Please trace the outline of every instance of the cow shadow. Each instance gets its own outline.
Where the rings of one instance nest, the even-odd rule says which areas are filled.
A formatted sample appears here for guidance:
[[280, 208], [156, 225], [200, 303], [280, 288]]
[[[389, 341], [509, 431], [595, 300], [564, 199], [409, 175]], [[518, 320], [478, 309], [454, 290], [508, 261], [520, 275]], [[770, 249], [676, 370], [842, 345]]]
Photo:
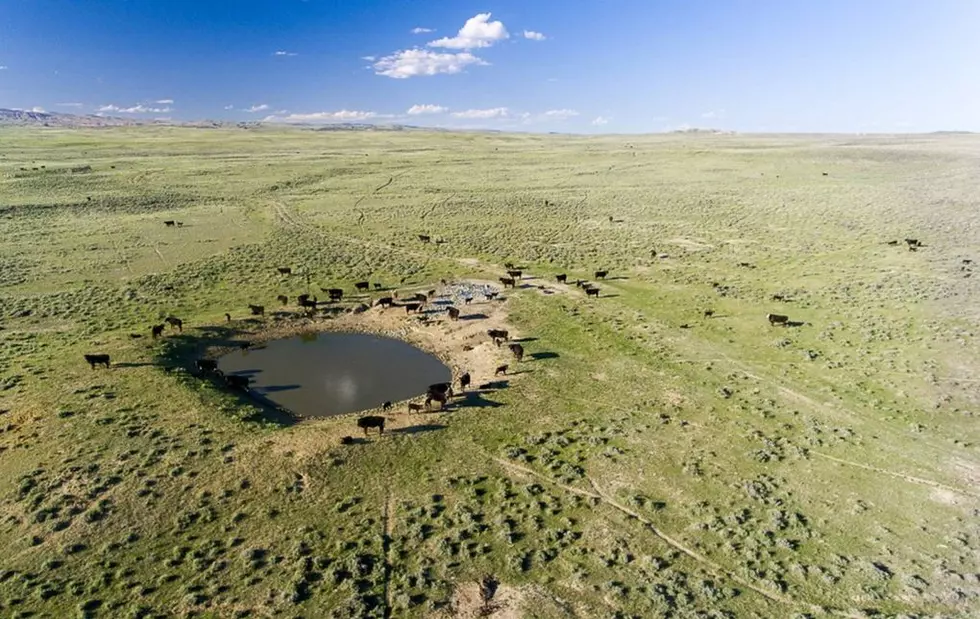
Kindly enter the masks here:
[[523, 369], [522, 370], [512, 371], [508, 371], [508, 376], [518, 376], [523, 374], [532, 373], [533, 373], [533, 370]]
[[465, 321], [487, 319], [488, 315], [481, 313], [472, 313], [470, 314], [460, 316], [460, 320]]
[[561, 356], [556, 352], [545, 351], [541, 352], [532, 353], [528, 356], [532, 358], [532, 359], [537, 361], [542, 360], [559, 358]]
[[243, 370], [228, 372], [229, 375], [236, 375], [249, 377], [253, 377], [258, 374], [262, 372], [262, 370], [256, 369], [250, 369], [248, 370]]
[[392, 433], [412, 435], [427, 432], [442, 430], [449, 426], [442, 424], [421, 424], [418, 425], [392, 429], [389, 431]]
[[366, 444], [369, 442], [367, 439], [360, 437], [355, 437], [349, 436], [344, 438], [347, 439], [342, 443], [345, 445], [355, 445]]
[[806, 323], [802, 321], [786, 321], [788, 322], [784, 323], [787, 328], [797, 328], [802, 327], [806, 325]]
[[603, 294], [596, 298], [600, 298], [605, 299], [612, 298], [616, 298], [620, 296], [619, 294], [614, 293], [612, 294]]
[[113, 362], [111, 366], [118, 368], [150, 367], [158, 365], [158, 364], [146, 362]]
[[607, 281], [614, 281], [629, 280], [629, 278], [625, 276], [620, 275], [618, 276], [608, 276], [604, 279]]
[[511, 340], [512, 343], [523, 343], [534, 342], [540, 339], [537, 337], [533, 337], [529, 336], [529, 337], [516, 338]]
[[460, 400], [454, 403], [461, 408], [498, 408], [505, 405], [504, 404], [485, 399], [480, 391], [472, 391], [464, 393]]
[[479, 387], [479, 391], [496, 390], [505, 389], [509, 387], [509, 380], [496, 380], [490, 382], [481, 384]]

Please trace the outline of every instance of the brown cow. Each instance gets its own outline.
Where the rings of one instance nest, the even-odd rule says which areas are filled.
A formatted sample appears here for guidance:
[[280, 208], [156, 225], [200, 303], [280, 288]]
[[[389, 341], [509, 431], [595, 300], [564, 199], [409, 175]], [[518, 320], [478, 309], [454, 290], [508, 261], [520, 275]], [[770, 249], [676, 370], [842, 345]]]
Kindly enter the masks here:
[[151, 334], [154, 339], [158, 338], [163, 333], [165, 326], [164, 324], [158, 324], [160, 325], [155, 325], [151, 327]]
[[447, 311], [450, 319], [455, 321], [459, 320], [460, 314], [460, 309], [453, 307], [447, 307]]
[[510, 277], [517, 279], [522, 279], [522, 271], [520, 270], [508, 270], [507, 273]]
[[392, 305], [394, 301], [392, 297], [382, 297], [377, 300], [375, 304], [384, 308], [388, 308]]
[[231, 320], [232, 319], [230, 314], [225, 312], [226, 322], [230, 322]]
[[359, 418], [357, 422], [358, 427], [363, 429], [365, 436], [367, 436], [369, 428], [379, 428], [379, 435], [383, 435], [384, 427], [386, 419], [385, 417], [372, 415]]
[[497, 367], [495, 371], [494, 376], [501, 375], [501, 374], [506, 375], [508, 369], [508, 365], [504, 364]]
[[288, 303], [288, 296], [284, 295], [279, 295], [278, 294], [277, 299], [282, 305], [287, 305]]
[[459, 382], [460, 380], [461, 391], [465, 391], [467, 387], [471, 384], [471, 375], [467, 372], [460, 376]]
[[248, 306], [250, 310], [252, 315], [264, 315], [264, 306], [255, 305], [249, 304]]
[[422, 306], [422, 303], [406, 303], [404, 306], [406, 310], [406, 314], [414, 312], [418, 313]]
[[423, 409], [423, 405], [418, 403], [410, 402], [407, 405], [407, 413], [417, 412], [421, 412]]
[[512, 353], [515, 357], [518, 362], [522, 361], [524, 353], [524, 349], [520, 344], [514, 343], [510, 344], [509, 348]]
[[170, 316], [165, 319], [165, 322], [171, 325], [171, 328], [176, 328], [182, 332], [182, 320], [176, 317]]
[[514, 279], [512, 278], [506, 278], [502, 277], [498, 279], [503, 285], [505, 288], [509, 286], [512, 287], [516, 287], [516, 283]]

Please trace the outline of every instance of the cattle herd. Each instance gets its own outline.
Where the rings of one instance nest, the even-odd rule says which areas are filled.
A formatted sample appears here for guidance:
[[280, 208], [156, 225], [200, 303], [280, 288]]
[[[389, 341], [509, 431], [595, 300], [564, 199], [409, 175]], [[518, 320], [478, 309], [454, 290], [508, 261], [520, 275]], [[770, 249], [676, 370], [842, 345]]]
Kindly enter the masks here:
[[[422, 313], [437, 291], [430, 290], [424, 293], [418, 292], [399, 300], [398, 291], [376, 299], [372, 304], [384, 310], [394, 307], [404, 307], [406, 314]], [[199, 375], [217, 377], [230, 388], [245, 391], [249, 389], [249, 377], [238, 375], [225, 375], [218, 368], [216, 360], [200, 358], [194, 362]], [[433, 402], [438, 402], [442, 410], [454, 395], [452, 383], [438, 383], [429, 386], [426, 391], [424, 405], [416, 402], [407, 402], [408, 413], [430, 410]], [[316, 296], [301, 294], [296, 297], [297, 306], [312, 313], [321, 305], [341, 302], [345, 296], [342, 288], [319, 288], [327, 297], [328, 301], [319, 301]], [[504, 288], [517, 288], [517, 282], [524, 279], [524, 269], [508, 262], [505, 266], [507, 276], [498, 278]], [[174, 316], [167, 316], [163, 323], [150, 326], [150, 332], [153, 340], [163, 336], [167, 324], [172, 330], [183, 331], [183, 320]], [[383, 434], [386, 418], [378, 415], [361, 416], [356, 423], [367, 434], [369, 429], [377, 429]], [[789, 315], [770, 313], [765, 316], [771, 326], [801, 326], [805, 323], [791, 321]], [[98, 366], [110, 367], [110, 356], [106, 354], [85, 354], [84, 358], [93, 370]], [[501, 329], [489, 329], [485, 333], [497, 347], [509, 340], [509, 331]], [[591, 283], [577, 278], [574, 285], [586, 292], [586, 298], [599, 297], [600, 289]], [[508, 348], [515, 360], [521, 363], [525, 351], [522, 345], [513, 341]], [[355, 292], [370, 293], [373, 284], [367, 280], [353, 283]], [[459, 307], [449, 306], [444, 309], [450, 321], [459, 321], [461, 313]], [[460, 391], [465, 392], [473, 379], [467, 371], [459, 377]], [[265, 305], [247, 304], [251, 316], [265, 316]], [[924, 246], [918, 239], [906, 238], [905, 243], [910, 251], [916, 251]], [[605, 280], [609, 270], [600, 269], [593, 272], [595, 280]], [[506, 375], [510, 366], [506, 364], [498, 365], [493, 375]], [[292, 267], [277, 267], [276, 271], [283, 276], [293, 275]], [[568, 285], [568, 274], [555, 274], [556, 283]], [[487, 301], [495, 300], [500, 292], [487, 290], [483, 294]], [[289, 305], [289, 296], [280, 294], [275, 298], [281, 306]], [[169, 227], [181, 227], [183, 222], [168, 220], [164, 224]], [[382, 411], [389, 412], [393, 406], [390, 401], [382, 404]], [[432, 242], [431, 236], [417, 235], [422, 243]], [[783, 295], [777, 294], [771, 298], [775, 301], [790, 301]], [[374, 292], [385, 290], [381, 283], [373, 283]], [[704, 318], [712, 318], [714, 310], [703, 310]], [[461, 299], [468, 306], [473, 299], [471, 295]], [[252, 345], [248, 342], [240, 342], [243, 351]], [[893, 246], [900, 244], [896, 239], [886, 243]], [[232, 320], [231, 313], [225, 313], [226, 322]], [[344, 443], [352, 442], [351, 437], [344, 437]], [[740, 266], [753, 266], [741, 262]], [[484, 384], [481, 389], [491, 384]]]

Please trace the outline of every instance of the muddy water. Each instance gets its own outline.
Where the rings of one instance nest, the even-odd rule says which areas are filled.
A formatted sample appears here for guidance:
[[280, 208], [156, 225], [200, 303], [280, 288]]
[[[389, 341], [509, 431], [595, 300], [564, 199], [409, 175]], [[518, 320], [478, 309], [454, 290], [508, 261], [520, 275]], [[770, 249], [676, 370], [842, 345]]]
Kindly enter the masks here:
[[219, 369], [227, 374], [238, 374], [250, 377], [250, 388], [257, 394], [303, 417], [323, 417], [378, 407], [385, 401], [395, 402], [424, 394], [430, 384], [451, 381], [451, 371], [436, 357], [400, 340], [359, 333], [321, 333], [303, 335], [271, 342], [259, 348], [229, 354], [218, 360]]

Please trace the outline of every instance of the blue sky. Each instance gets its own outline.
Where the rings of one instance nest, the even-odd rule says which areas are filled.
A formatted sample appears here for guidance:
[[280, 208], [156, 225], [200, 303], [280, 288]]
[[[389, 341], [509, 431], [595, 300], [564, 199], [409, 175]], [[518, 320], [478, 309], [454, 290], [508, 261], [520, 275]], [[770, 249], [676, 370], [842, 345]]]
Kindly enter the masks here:
[[980, 129], [980, 2], [973, 0], [568, 0], [438, 1], [430, 0], [0, 0], [0, 107], [146, 118], [309, 121], [316, 122], [359, 121], [529, 131], [636, 133], [702, 126], [748, 132], [891, 132]]

